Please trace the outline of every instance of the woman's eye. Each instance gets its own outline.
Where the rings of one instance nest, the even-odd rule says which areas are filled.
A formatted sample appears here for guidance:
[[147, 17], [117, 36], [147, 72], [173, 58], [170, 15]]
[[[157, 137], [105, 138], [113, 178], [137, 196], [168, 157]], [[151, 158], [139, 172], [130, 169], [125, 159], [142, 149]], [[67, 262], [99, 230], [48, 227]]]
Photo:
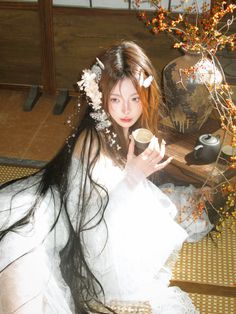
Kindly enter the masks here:
[[117, 98], [112, 98], [109, 100], [113, 103], [118, 103], [119, 101], [119, 99]]
[[140, 101], [139, 97], [134, 97], [133, 96], [132, 101], [136, 102], [139, 102]]

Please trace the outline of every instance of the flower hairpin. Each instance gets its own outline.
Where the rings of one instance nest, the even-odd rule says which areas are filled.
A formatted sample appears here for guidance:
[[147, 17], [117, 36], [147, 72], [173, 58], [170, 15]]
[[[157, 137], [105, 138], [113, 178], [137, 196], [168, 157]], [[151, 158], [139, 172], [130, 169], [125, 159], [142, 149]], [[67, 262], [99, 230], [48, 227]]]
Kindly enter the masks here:
[[83, 73], [80, 81], [77, 82], [78, 85], [81, 91], [83, 91], [87, 97], [88, 101], [88, 104], [92, 107], [93, 111], [89, 114], [96, 122], [96, 126], [97, 131], [104, 131], [106, 137], [111, 148], [116, 144], [116, 149], [119, 150], [122, 148], [116, 143], [116, 136], [117, 136], [114, 132], [110, 132], [109, 127], [111, 126], [111, 122], [107, 114], [102, 107], [102, 93], [100, 92], [98, 84], [102, 76], [102, 72], [105, 68], [104, 64], [96, 57], [96, 63], [90, 68], [92, 69], [87, 69], [83, 70]]
[[102, 71], [104, 67], [103, 63], [97, 58], [96, 57], [97, 62], [93, 65], [91, 69], [87, 69], [83, 70], [83, 74], [80, 81], [78, 82], [77, 83], [80, 89], [80, 90], [84, 91], [88, 99], [89, 103], [89, 104], [92, 108], [94, 112], [89, 115], [98, 122], [96, 126], [100, 130], [108, 126], [111, 124], [106, 113], [102, 108], [102, 94], [99, 90], [98, 82], [100, 81], [102, 73]]
[[111, 123], [108, 119], [108, 117], [104, 110], [100, 111], [102, 112], [96, 112], [90, 113], [90, 115], [96, 122], [97, 120], [96, 129], [99, 131], [104, 130], [102, 129], [108, 128], [111, 124]]

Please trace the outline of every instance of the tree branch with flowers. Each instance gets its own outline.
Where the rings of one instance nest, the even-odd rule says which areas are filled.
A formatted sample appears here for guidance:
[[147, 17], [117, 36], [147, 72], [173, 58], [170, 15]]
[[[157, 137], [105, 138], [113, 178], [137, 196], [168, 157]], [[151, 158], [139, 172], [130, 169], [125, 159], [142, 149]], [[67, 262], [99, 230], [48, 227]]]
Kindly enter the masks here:
[[[202, 58], [209, 58], [215, 68], [219, 68], [223, 78], [221, 84], [210, 84], [206, 81], [203, 82], [207, 90], [212, 101], [213, 106], [217, 112], [224, 135], [231, 138], [230, 146], [233, 150], [230, 159], [226, 161], [226, 168], [235, 174], [231, 178], [227, 178], [218, 166], [222, 158], [221, 150], [210, 174], [204, 183], [201, 190], [196, 207], [193, 211], [196, 219], [196, 212], [201, 214], [203, 209], [209, 207], [216, 213], [217, 218], [216, 229], [218, 238], [227, 218], [231, 221], [231, 228], [235, 231], [236, 219], [236, 146], [236, 106], [232, 98], [232, 90], [225, 77], [224, 72], [217, 56], [217, 52], [223, 49], [236, 50], [236, 33], [230, 33], [231, 27], [235, 20], [236, 5], [229, 1], [215, 0], [211, 6], [207, 1], [203, 0], [200, 7], [199, 0], [194, 0], [188, 5], [189, 0], [180, 0], [178, 5], [174, 5], [167, 8], [164, 7], [161, 0], [151, 0], [147, 1], [135, 0], [135, 4], [138, 10], [138, 17], [144, 24], [147, 29], [154, 35], [165, 32], [173, 38], [175, 42], [173, 47], [182, 49], [199, 54]], [[221, 181], [211, 189], [211, 196], [205, 188], [211, 179], [213, 172], [218, 172], [221, 177]], [[191, 68], [184, 68], [181, 72], [190, 77], [196, 69], [192, 66]], [[143, 3], [148, 3], [154, 9], [148, 12], [140, 9], [140, 8]]]
[[[219, 50], [227, 46], [234, 48], [235, 34], [228, 34], [230, 27], [236, 19], [233, 15], [227, 19], [225, 24], [221, 26], [222, 20], [228, 15], [233, 13], [236, 8], [236, 5], [232, 4], [227, 5], [226, 1], [221, 1], [217, 0], [211, 9], [207, 2], [203, 1], [201, 8], [200, 7], [197, 0], [193, 2], [191, 6], [183, 7], [189, 0], [180, 0], [180, 4], [174, 6], [168, 10], [161, 5], [162, 0], [152, 0], [148, 1], [136, 0], [134, 4], [139, 8], [142, 2], [149, 2], [154, 9], [153, 16], [149, 18], [147, 12], [143, 11], [139, 12], [139, 18], [144, 22], [146, 26], [154, 35], [162, 32], [166, 32], [173, 37], [176, 41], [173, 48], [178, 48], [182, 47], [187, 50], [196, 51], [205, 51], [215, 53]], [[182, 5], [184, 11], [180, 13], [175, 13], [176, 10], [180, 10]]]

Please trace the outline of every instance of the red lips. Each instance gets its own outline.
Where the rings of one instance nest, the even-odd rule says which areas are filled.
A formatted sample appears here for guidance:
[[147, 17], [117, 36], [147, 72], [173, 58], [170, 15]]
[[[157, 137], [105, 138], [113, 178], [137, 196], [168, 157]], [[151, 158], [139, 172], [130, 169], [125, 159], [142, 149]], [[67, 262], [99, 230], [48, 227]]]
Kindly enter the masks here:
[[132, 121], [132, 119], [130, 118], [122, 118], [120, 119], [122, 122], [126, 122], [127, 123]]

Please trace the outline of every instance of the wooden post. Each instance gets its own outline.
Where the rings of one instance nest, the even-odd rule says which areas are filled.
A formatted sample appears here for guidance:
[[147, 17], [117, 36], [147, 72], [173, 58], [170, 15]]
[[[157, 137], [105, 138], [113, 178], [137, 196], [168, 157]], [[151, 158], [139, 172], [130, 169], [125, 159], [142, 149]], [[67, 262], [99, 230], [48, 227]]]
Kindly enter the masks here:
[[55, 64], [54, 40], [53, 21], [53, 0], [38, 0], [39, 17], [40, 21], [41, 39], [42, 63], [42, 80], [43, 90], [45, 93], [53, 95], [56, 94], [56, 87]]

